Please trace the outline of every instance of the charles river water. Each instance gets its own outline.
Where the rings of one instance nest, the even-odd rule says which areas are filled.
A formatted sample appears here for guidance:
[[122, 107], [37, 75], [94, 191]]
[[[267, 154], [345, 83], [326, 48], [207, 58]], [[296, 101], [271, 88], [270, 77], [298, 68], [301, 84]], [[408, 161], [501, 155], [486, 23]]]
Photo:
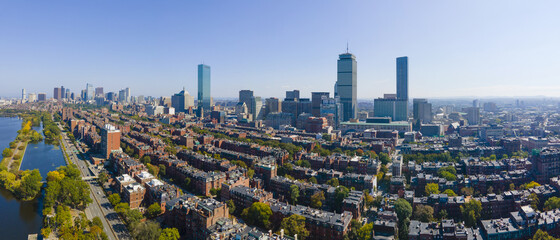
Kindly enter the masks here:
[[[0, 188], [0, 239], [27, 239], [28, 234], [40, 233], [42, 225], [42, 197], [34, 200], [25, 202], [19, 201], [8, 191]], [[55, 170], [60, 166], [65, 165], [64, 158], [61, 149], [57, 146], [47, 144], [43, 141], [36, 144], [28, 144], [21, 166], [20, 170], [35, 169], [39, 169], [41, 176], [45, 179], [48, 172]], [[9, 146], [9, 143], [14, 140], [17, 135], [17, 131], [21, 128], [22, 119], [0, 117], [0, 151]], [[42, 127], [34, 127], [35, 130], [42, 134]]]

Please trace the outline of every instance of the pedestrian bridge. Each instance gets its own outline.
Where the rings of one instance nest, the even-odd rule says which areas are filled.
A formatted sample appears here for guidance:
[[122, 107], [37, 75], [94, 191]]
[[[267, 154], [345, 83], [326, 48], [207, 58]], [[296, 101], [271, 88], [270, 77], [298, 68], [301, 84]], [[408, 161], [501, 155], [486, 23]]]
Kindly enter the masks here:
[[82, 180], [86, 181], [89, 180], [97, 179], [97, 177], [95, 176], [90, 176], [86, 177], [82, 177]]

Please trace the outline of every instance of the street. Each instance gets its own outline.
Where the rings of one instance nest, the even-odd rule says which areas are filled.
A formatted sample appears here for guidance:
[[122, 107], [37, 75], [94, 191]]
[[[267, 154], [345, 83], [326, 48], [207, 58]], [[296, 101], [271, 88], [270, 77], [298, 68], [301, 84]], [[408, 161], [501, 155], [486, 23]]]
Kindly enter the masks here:
[[[93, 202], [89, 204], [85, 211], [86, 215], [90, 220], [95, 217], [98, 217], [102, 219], [104, 230], [109, 238], [110, 240], [125, 239], [131, 239], [131, 237], [126, 226], [116, 212], [115, 212], [113, 207], [108, 200], [102, 188], [96, 180], [96, 175], [88, 166], [86, 160], [80, 158], [77, 153], [79, 152], [74, 144], [71, 143], [65, 132], [62, 133], [63, 139], [61, 142], [64, 146], [69, 157], [72, 162], [77, 165], [83, 177], [90, 187], [90, 196]], [[62, 128], [59, 124], [59, 127], [62, 131]]]

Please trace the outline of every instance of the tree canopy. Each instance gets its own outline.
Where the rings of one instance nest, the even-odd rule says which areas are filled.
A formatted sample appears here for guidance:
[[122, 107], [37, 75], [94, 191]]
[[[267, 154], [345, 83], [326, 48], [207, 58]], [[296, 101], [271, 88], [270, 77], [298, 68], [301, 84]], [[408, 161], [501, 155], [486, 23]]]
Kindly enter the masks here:
[[463, 218], [467, 227], [471, 227], [476, 226], [476, 224], [481, 215], [482, 205], [481, 207], [481, 202], [475, 199], [470, 199], [470, 200], [460, 207]]
[[309, 230], [306, 229], [305, 224], [306, 218], [300, 215], [294, 214], [290, 216], [285, 218], [281, 220], [280, 228], [285, 230], [285, 233], [290, 236], [294, 236], [296, 233], [298, 236], [298, 238], [305, 239], [309, 236]]
[[252, 225], [256, 225], [263, 228], [268, 229], [270, 228], [270, 217], [272, 216], [272, 212], [270, 207], [268, 204], [257, 202], [256, 202], [251, 205], [251, 207], [244, 209], [241, 215], [244, 220], [249, 224]]

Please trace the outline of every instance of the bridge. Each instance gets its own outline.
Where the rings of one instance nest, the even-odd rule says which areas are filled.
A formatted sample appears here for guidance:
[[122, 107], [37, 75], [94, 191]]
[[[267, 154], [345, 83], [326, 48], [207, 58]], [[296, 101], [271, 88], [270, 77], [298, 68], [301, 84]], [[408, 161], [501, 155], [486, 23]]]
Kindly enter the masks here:
[[86, 181], [91, 180], [97, 179], [97, 177], [95, 176], [90, 176], [86, 177], [82, 177], [82, 180]]

